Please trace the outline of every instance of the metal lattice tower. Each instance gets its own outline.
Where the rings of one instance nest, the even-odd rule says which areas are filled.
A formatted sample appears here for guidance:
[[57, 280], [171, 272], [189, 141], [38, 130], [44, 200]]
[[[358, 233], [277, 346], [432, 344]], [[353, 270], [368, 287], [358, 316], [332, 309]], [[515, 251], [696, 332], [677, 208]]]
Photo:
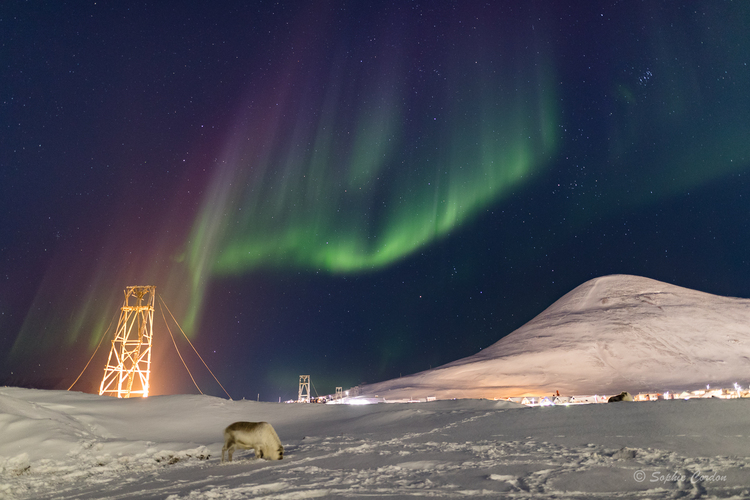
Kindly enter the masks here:
[[125, 289], [125, 297], [112, 346], [105, 369], [104, 375], [100, 388], [99, 395], [111, 395], [120, 398], [128, 398], [132, 396], [148, 397], [153, 327], [153, 318], [155, 298], [155, 286], [130, 286]]
[[299, 380], [299, 385], [298, 402], [303, 402], [310, 403], [310, 375], [300, 375]]

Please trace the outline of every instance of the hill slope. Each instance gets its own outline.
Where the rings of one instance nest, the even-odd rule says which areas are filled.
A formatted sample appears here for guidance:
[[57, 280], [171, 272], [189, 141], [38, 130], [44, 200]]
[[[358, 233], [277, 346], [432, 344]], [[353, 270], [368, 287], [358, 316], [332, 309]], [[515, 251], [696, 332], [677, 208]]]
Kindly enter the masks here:
[[479, 353], [434, 369], [390, 381], [365, 386], [361, 389], [365, 395], [395, 398], [435, 396], [439, 398], [500, 397], [527, 395], [547, 395], [558, 391], [562, 394], [611, 394], [626, 390], [632, 392], [695, 389], [708, 385], [731, 387], [735, 382], [745, 386], [750, 379], [750, 300], [716, 296], [641, 277], [622, 275], [611, 275], [590, 280], [562, 297], [530, 322]]

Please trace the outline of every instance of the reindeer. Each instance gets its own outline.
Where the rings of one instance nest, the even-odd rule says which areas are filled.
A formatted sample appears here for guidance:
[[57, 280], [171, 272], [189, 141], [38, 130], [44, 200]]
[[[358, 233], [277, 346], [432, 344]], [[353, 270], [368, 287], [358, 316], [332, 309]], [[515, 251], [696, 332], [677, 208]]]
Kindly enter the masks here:
[[232, 458], [235, 448], [254, 449], [256, 457], [268, 460], [279, 460], [283, 459], [283, 447], [278, 436], [271, 424], [264, 422], [235, 422], [227, 427], [224, 431], [224, 445], [222, 449], [222, 462], [224, 462], [224, 452], [228, 450], [228, 461], [232, 462]]

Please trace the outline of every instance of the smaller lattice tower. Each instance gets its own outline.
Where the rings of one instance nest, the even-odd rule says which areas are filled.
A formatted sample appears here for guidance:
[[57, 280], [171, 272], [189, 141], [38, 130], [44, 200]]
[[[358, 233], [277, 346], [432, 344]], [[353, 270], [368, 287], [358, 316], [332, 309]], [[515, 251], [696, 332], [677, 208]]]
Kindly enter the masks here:
[[98, 395], [110, 395], [122, 398], [137, 396], [147, 397], [149, 393], [149, 383], [153, 329], [153, 318], [155, 298], [155, 286], [130, 286], [125, 289], [125, 297], [117, 327]]
[[300, 375], [299, 379], [299, 383], [298, 402], [303, 402], [310, 403], [310, 375]]

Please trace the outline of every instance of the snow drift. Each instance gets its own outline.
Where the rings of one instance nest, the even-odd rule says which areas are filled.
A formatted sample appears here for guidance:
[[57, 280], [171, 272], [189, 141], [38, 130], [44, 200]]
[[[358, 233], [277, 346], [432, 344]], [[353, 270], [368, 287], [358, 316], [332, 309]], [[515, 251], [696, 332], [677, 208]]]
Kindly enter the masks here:
[[704, 388], [707, 384], [731, 388], [735, 382], [746, 385], [750, 372], [750, 300], [716, 296], [641, 277], [622, 275], [613, 275], [589, 280], [564, 296], [527, 324], [475, 355], [414, 375], [362, 387], [363, 395], [390, 398], [486, 398], [551, 394], [558, 390], [561, 394], [615, 394], [625, 390], [631, 393]]

